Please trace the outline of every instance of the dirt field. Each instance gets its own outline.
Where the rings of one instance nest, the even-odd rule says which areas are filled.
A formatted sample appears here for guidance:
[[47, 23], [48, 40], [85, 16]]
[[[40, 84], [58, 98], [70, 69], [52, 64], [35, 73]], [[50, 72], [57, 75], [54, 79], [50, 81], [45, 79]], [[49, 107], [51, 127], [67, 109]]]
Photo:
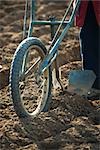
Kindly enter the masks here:
[[[99, 150], [100, 148], [100, 99], [95, 100], [88, 100], [84, 98], [77, 95], [72, 96], [65, 93], [60, 92], [62, 91], [57, 91], [52, 93], [52, 101], [51, 106], [49, 111], [45, 113], [41, 113], [36, 119], [32, 120], [28, 120], [22, 119], [21, 122], [15, 112], [12, 101], [10, 97], [9, 88], [8, 85], [1, 89], [0, 90], [0, 150], [46, 150]], [[24, 8], [25, 2], [22, 0], [0, 0], [0, 64], [1, 66], [0, 71], [3, 69], [7, 70], [5, 74], [7, 74], [6, 76], [5, 85], [8, 84], [8, 80], [10, 65], [15, 51], [17, 47], [22, 40], [23, 20], [24, 12]], [[68, 34], [63, 41], [59, 49], [59, 55], [58, 57], [61, 70], [62, 76], [67, 79], [70, 69], [81, 68], [81, 62], [79, 50], [79, 40], [78, 42], [79, 28], [73, 27], [69, 30]], [[66, 8], [66, 5], [64, 1], [60, 2], [56, 4], [56, 1], [52, 2], [42, 0], [38, 0], [37, 6], [37, 19], [48, 19], [49, 16], [56, 16], [59, 20], [64, 13]], [[36, 27], [33, 35], [39, 37], [47, 46], [50, 42], [50, 28], [42, 26], [40, 27]]]

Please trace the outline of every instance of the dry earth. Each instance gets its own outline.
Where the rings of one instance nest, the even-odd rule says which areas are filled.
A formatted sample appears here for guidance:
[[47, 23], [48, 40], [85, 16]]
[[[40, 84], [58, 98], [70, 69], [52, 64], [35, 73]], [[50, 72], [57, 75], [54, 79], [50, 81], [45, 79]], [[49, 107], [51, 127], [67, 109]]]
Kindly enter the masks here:
[[[24, 11], [24, 6], [25, 2], [22, 0], [14, 1], [16, 0], [0, 0], [0, 66], [0, 80], [2, 87], [0, 90], [0, 150], [8, 150], [6, 149], [13, 150], [26, 150], [24, 149], [31, 150], [99, 150], [100, 148], [100, 104], [100, 100], [88, 100], [77, 95], [72, 96], [65, 93], [60, 92], [62, 91], [57, 91], [52, 94], [52, 100], [51, 107], [49, 111], [45, 113], [41, 113], [36, 119], [32, 120], [27, 120], [23, 119], [20, 121], [16, 114], [14, 110], [12, 101], [10, 97], [8, 83], [10, 64], [14, 53], [18, 45], [22, 39], [22, 30]], [[59, 49], [59, 55], [58, 57], [61, 68], [62, 76], [67, 79], [70, 69], [80, 68], [81, 64], [79, 52], [79, 43], [78, 38], [79, 30], [74, 27], [70, 29], [68, 34], [63, 41]], [[54, 15], [58, 18], [61, 18], [64, 13], [65, 8], [66, 10], [66, 5], [64, 1], [58, 2], [56, 5], [56, 1], [52, 2], [42, 0], [38, 0], [37, 15], [38, 19], [48, 19], [48, 17]], [[48, 46], [50, 39], [50, 29], [46, 26], [47, 27], [41, 26], [43, 27], [35, 27], [34, 35], [42, 39], [43, 42]]]

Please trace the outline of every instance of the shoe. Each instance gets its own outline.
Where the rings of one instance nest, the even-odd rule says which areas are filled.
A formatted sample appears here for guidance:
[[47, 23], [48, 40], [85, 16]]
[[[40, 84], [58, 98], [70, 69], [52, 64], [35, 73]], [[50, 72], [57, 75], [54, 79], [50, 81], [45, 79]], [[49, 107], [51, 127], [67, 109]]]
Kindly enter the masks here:
[[91, 89], [87, 94], [86, 96], [88, 100], [100, 100], [100, 90], [98, 89], [91, 88]]

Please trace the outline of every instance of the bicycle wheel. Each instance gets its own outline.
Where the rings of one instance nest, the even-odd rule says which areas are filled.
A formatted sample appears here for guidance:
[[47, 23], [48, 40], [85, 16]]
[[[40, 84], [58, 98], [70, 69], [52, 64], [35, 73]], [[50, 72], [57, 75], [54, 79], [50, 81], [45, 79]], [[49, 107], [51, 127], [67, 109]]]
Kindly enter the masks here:
[[29, 37], [21, 42], [16, 51], [11, 65], [10, 76], [10, 88], [11, 96], [13, 101], [14, 107], [16, 112], [19, 117], [30, 117], [34, 118], [35, 117], [42, 111], [47, 111], [49, 106], [51, 97], [50, 98], [51, 92], [51, 85], [52, 81], [51, 77], [51, 73], [50, 66], [40, 77], [38, 74], [38, 70], [39, 66], [46, 54], [46, 49], [42, 42], [37, 38], [31, 37]]

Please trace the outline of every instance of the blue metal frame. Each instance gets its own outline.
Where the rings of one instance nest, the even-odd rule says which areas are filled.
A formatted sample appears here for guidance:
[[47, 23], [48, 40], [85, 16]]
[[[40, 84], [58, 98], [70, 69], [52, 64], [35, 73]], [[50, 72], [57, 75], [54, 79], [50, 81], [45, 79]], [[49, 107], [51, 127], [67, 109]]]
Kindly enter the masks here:
[[52, 63], [56, 58], [58, 54], [58, 50], [57, 50], [60, 45], [60, 44], [62, 41], [64, 37], [68, 31], [72, 24], [77, 10], [79, 6], [80, 2], [80, 0], [77, 0], [76, 2], [76, 6], [73, 10], [71, 15], [69, 21], [67, 21], [66, 25], [58, 39], [56, 41], [52, 48], [50, 49], [49, 53], [45, 58], [42, 63], [39, 69], [39, 74], [42, 74]]
[[[51, 31], [52, 43], [49, 49], [49, 53], [47, 55], [44, 59], [40, 66], [39, 70], [39, 74], [42, 74], [52, 63], [56, 58], [58, 54], [58, 50], [57, 50], [64, 37], [68, 31], [71, 26], [72, 26], [75, 15], [76, 12], [79, 6], [81, 0], [76, 0], [76, 6], [72, 11], [72, 12], [68, 21], [65, 21], [65, 20], [67, 16], [71, 6], [73, 2], [73, 0], [70, 1], [69, 4], [69, 5], [62, 20], [63, 21], [55, 21], [55, 19], [50, 19], [52, 20], [46, 21], [36, 20], [35, 17], [35, 11], [36, 7], [35, 9], [36, 0], [31, 0], [31, 4], [30, 17], [30, 23], [28, 33], [28, 37], [31, 37], [32, 35], [33, 27], [36, 25], [50, 25], [51, 27]], [[58, 38], [57, 36], [58, 32], [62, 25], [64, 26], [64, 28], [62, 32]], [[55, 34], [54, 32], [54, 29], [55, 25], [59, 25], [58, 29]], [[29, 0], [26, 0], [26, 4], [27, 6], [27, 1]], [[23, 21], [25, 22], [27, 20]], [[25, 23], [23, 23], [25, 24], [27, 23]], [[27, 9], [26, 10], [27, 12]]]
[[[30, 22], [28, 34], [28, 37], [32, 36], [33, 27], [36, 25], [47, 25], [51, 26], [60, 25], [61, 23], [65, 26], [68, 22], [67, 21], [63, 21], [63, 24], [61, 21], [57, 21], [53, 19], [54, 20], [50, 19], [49, 21], [41, 20], [36, 20], [35, 12], [36, 6], [36, 0], [31, 0], [31, 4], [30, 5], [31, 7], [30, 10], [31, 8], [30, 13]], [[26, 5], [27, 3], [27, 1], [29, 0], [26, 0]], [[70, 0], [72, 1], [74, 0]]]

